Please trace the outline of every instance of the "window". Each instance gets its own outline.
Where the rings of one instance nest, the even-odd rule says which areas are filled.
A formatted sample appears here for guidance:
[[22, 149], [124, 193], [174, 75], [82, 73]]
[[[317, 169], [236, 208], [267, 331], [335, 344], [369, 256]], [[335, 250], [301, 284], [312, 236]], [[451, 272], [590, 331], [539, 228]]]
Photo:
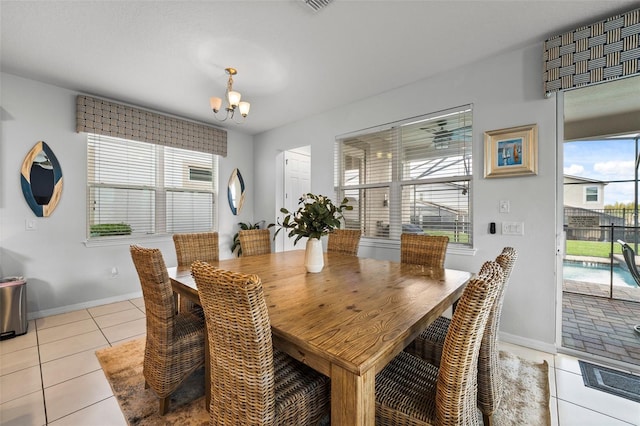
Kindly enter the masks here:
[[588, 202], [598, 202], [599, 200], [598, 191], [598, 187], [596, 186], [592, 186], [590, 187], [585, 187], [585, 201]]
[[216, 199], [217, 155], [93, 134], [88, 134], [87, 176], [88, 192], [87, 201], [88, 235], [90, 239], [120, 235], [142, 236], [146, 235], [209, 231], [215, 228], [216, 221], [214, 205]]
[[190, 167], [189, 172], [190, 180], [194, 181], [198, 181], [211, 182], [212, 180], [212, 172], [211, 168], [206, 168]]
[[401, 233], [407, 232], [449, 236], [452, 244], [471, 245], [472, 226], [470, 211], [472, 169], [472, 111], [470, 105], [403, 121], [374, 129], [338, 137], [336, 141], [335, 160], [337, 199], [347, 197], [354, 209], [344, 213], [346, 228], [360, 229], [365, 237], [392, 239], [399, 239]]

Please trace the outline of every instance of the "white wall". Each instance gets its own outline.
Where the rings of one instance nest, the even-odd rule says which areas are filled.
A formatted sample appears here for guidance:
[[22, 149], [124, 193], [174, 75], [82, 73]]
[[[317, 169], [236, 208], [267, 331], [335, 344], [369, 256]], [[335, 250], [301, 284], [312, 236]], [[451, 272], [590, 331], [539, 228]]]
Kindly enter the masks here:
[[[542, 85], [542, 45], [538, 44], [504, 54], [345, 106], [257, 135], [254, 146], [255, 175], [261, 178], [255, 181], [255, 216], [271, 221], [276, 210], [275, 200], [276, 172], [274, 159], [278, 152], [302, 145], [311, 145], [312, 165], [311, 191], [333, 195], [333, 156], [334, 140], [338, 135], [398, 120], [472, 103], [474, 135], [473, 186], [474, 252], [450, 251], [447, 256], [446, 267], [477, 271], [485, 260], [493, 259], [505, 245], [517, 248], [520, 256], [513, 272], [502, 313], [501, 333], [507, 340], [546, 350], [554, 350], [556, 319], [555, 237], [556, 171], [556, 99], [544, 99]], [[538, 123], [539, 139], [539, 167], [537, 176], [494, 179], [483, 179], [483, 131]], [[399, 260], [399, 244], [387, 244], [383, 247], [374, 247], [364, 238], [359, 255]], [[524, 221], [525, 236], [505, 236], [500, 233], [502, 221]], [[510, 200], [511, 206], [510, 214], [499, 214], [499, 200]], [[492, 235], [487, 231], [492, 220], [498, 223], [498, 234]]]
[[[44, 316], [141, 295], [140, 287], [128, 250], [131, 243], [160, 248], [168, 266], [175, 266], [176, 258], [171, 236], [149, 240], [127, 240], [117, 245], [86, 247], [84, 243], [86, 239], [86, 133], [75, 133], [75, 92], [8, 74], [2, 72], [1, 79], [0, 202], [0, 276], [23, 275], [26, 279], [29, 318]], [[254, 187], [252, 137], [233, 131], [228, 132], [228, 157], [220, 159], [219, 181], [221, 190], [218, 200], [218, 205], [221, 258], [232, 257], [229, 249], [239, 221], [253, 221]], [[25, 201], [20, 186], [20, 167], [25, 156], [35, 143], [43, 139], [54, 152], [61, 165], [64, 185], [61, 200], [53, 214], [46, 218], [36, 218]], [[234, 167], [239, 167], [248, 188], [247, 198], [240, 216], [233, 216], [228, 208], [226, 189], [229, 177]], [[25, 231], [25, 219], [35, 219], [37, 230]], [[111, 270], [114, 265], [119, 269], [119, 275], [112, 279]]]

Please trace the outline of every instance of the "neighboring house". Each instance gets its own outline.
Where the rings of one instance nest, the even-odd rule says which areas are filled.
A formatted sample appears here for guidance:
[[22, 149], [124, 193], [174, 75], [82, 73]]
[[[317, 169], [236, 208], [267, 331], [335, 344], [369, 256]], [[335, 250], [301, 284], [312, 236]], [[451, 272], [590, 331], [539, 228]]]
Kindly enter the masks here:
[[[580, 177], [564, 175], [564, 228], [566, 232], [566, 239], [571, 240], [610, 241], [609, 229], [604, 227], [612, 224], [617, 227], [624, 226], [624, 218], [615, 216], [604, 210], [604, 187], [608, 184], [602, 181]], [[613, 241], [624, 236], [623, 230], [615, 230]]]
[[604, 187], [608, 184], [605, 182], [576, 176], [564, 175], [564, 207], [575, 207], [593, 210], [604, 209]]

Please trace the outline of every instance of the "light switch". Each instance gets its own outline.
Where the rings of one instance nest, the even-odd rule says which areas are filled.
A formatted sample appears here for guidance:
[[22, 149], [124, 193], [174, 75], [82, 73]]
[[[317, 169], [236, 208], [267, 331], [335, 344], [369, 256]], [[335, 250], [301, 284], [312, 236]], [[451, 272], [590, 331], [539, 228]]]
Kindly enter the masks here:
[[37, 224], [36, 219], [25, 219], [25, 229], [28, 231], [33, 231], [37, 229]]
[[500, 200], [499, 205], [499, 212], [502, 213], [509, 213], [510, 211], [510, 201], [508, 200]]

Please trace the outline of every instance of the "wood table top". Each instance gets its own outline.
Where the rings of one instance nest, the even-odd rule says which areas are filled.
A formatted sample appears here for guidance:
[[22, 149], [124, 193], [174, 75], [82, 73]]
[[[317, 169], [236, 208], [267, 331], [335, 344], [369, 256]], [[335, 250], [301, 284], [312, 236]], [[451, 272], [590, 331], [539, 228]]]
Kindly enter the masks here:
[[[237, 258], [212, 262], [220, 268], [259, 276], [262, 280], [275, 345], [290, 346], [288, 353], [329, 376], [331, 364], [337, 365], [359, 376], [373, 367], [377, 372], [460, 296], [467, 282], [474, 274], [457, 270], [428, 268], [388, 261], [325, 253], [325, 267], [320, 273], [307, 273], [304, 264], [304, 249], [263, 255]], [[197, 297], [197, 290], [189, 268], [168, 268], [170, 278], [193, 291], [193, 296]]]

